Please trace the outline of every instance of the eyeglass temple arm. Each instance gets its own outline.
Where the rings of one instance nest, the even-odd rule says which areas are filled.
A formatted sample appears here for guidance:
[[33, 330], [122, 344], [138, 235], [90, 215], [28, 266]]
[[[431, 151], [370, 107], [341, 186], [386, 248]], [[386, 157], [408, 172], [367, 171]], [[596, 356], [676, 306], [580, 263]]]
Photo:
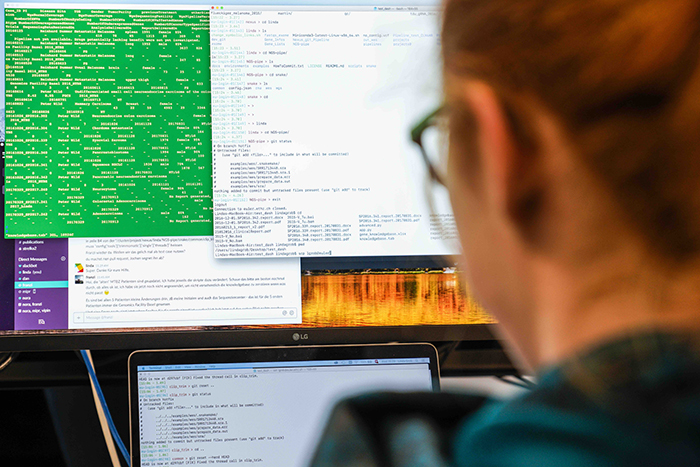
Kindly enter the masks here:
[[414, 127], [411, 131], [411, 137], [412, 141], [422, 147], [421, 137], [426, 128], [428, 128], [432, 123], [432, 121], [435, 117], [437, 115], [443, 111], [443, 106], [441, 106], [433, 111]]

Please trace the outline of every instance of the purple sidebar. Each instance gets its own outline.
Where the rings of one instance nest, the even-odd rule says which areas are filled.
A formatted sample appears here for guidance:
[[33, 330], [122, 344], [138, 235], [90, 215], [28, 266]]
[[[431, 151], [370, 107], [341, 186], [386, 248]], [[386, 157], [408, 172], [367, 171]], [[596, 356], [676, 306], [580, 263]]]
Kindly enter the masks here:
[[35, 330], [68, 329], [68, 279], [69, 271], [67, 259], [68, 255], [68, 239], [33, 239], [15, 241], [15, 330]]

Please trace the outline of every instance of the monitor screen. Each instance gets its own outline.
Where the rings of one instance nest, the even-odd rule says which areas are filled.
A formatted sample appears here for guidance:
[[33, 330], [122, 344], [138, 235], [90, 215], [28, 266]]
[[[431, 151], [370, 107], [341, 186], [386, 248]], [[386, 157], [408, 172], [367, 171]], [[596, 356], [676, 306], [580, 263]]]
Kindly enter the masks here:
[[456, 232], [446, 193], [431, 185], [423, 159], [410, 138], [410, 128], [441, 104], [439, 8], [434, 1], [259, 1], [212, 3], [170, 0], [151, 4], [120, 3], [14, 2], [4, 4], [4, 177], [0, 349], [91, 348], [264, 343], [336, 340], [342, 331], [345, 340], [451, 340], [482, 332], [492, 320], [464, 291], [458, 275]]

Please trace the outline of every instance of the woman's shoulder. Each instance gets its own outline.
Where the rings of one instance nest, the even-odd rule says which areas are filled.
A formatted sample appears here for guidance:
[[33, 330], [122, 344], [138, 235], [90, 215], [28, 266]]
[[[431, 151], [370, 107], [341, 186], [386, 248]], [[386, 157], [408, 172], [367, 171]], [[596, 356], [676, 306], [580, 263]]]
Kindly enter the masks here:
[[534, 465], [545, 467], [559, 465], [700, 465], [700, 347], [695, 337], [658, 333], [645, 333], [618, 339], [572, 359], [544, 373], [536, 389], [510, 401], [491, 404], [465, 422], [454, 438], [454, 457], [456, 465], [501, 465], [505, 466]]

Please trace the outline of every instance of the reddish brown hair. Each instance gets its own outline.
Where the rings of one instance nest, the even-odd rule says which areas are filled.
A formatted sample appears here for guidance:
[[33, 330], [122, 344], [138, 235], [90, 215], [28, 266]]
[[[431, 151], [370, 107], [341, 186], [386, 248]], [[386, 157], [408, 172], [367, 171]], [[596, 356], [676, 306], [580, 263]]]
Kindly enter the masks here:
[[[491, 84], [510, 110], [509, 96], [532, 96], [559, 120], [584, 163], [608, 186], [621, 210], [657, 253], [674, 262], [686, 262], [700, 254], [700, 0], [449, 0], [445, 10], [443, 28], [443, 56], [447, 73], [483, 79]], [[522, 127], [528, 126], [523, 115]]]

